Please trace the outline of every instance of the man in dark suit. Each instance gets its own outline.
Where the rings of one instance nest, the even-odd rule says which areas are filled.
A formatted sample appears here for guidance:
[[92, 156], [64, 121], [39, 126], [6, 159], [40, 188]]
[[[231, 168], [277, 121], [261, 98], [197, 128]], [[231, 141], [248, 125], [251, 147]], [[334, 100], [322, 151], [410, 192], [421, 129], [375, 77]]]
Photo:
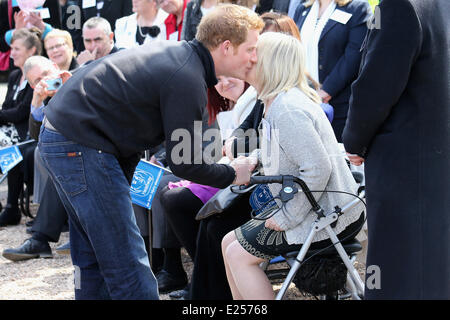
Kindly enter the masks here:
[[112, 31], [111, 26], [106, 19], [99, 17], [93, 17], [84, 23], [83, 28], [83, 41], [86, 49], [78, 55], [77, 60], [78, 64], [81, 65], [98, 59], [110, 54], [117, 52], [118, 48], [114, 44], [114, 34]]
[[344, 144], [352, 163], [357, 165], [365, 162], [368, 215], [368, 243], [367, 266], [376, 271], [367, 273], [365, 299], [450, 299], [450, 203], [449, 199], [450, 181], [450, 100], [449, 96], [450, 80], [450, 21], [446, 15], [450, 10], [450, 1], [443, 0], [383, 0], [376, 11], [374, 23], [366, 38], [360, 73], [353, 85], [348, 117], [343, 136]]

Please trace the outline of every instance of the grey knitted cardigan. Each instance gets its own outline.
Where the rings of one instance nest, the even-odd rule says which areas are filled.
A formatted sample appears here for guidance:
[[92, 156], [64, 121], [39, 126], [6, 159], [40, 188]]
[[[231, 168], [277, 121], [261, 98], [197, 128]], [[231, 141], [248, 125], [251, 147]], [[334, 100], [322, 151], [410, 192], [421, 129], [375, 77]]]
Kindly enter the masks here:
[[[294, 88], [278, 95], [269, 107], [263, 120], [263, 129], [260, 148], [256, 153], [265, 175], [295, 175], [302, 179], [312, 191], [328, 190], [349, 192], [356, 194], [358, 186], [355, 182], [336, 139], [331, 125], [321, 107], [310, 99], [298, 88]], [[278, 225], [285, 231], [288, 244], [299, 244], [304, 243], [311, 229], [311, 225], [316, 218], [316, 214], [312, 211], [311, 206], [303, 193], [299, 192], [295, 195], [294, 199], [288, 202], [286, 208], [275, 214], [274, 218]], [[347, 203], [355, 199], [351, 196], [338, 193], [325, 193], [320, 192], [312, 194], [326, 213], [330, 213], [336, 205], [342, 207]], [[344, 230], [346, 226], [357, 220], [364, 208], [362, 204], [341, 215], [334, 230], [337, 234]], [[326, 231], [322, 229], [312, 241], [320, 241], [328, 238]], [[274, 196], [278, 194], [281, 189], [281, 184], [270, 184], [269, 188]]]

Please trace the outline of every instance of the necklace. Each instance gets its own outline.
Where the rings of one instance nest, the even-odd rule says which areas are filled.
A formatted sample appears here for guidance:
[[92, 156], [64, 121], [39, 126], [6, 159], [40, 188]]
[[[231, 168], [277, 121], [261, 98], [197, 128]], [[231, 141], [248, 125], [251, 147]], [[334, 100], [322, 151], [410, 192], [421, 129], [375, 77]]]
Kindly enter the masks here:
[[140, 34], [141, 37], [145, 39], [146, 37], [147, 36], [143, 34], [142, 31], [141, 26], [138, 25], [138, 30]]

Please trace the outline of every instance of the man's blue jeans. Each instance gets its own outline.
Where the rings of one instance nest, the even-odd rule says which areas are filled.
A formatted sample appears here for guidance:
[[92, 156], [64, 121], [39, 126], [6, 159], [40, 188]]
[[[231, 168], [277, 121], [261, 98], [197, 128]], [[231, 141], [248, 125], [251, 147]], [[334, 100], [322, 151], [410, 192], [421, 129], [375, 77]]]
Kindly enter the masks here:
[[39, 143], [39, 150], [69, 216], [71, 253], [75, 271], [75, 299], [159, 299], [157, 283], [151, 270], [145, 246], [136, 223], [129, 192], [130, 187], [115, 156], [79, 144], [69, 140], [59, 133], [42, 126]]

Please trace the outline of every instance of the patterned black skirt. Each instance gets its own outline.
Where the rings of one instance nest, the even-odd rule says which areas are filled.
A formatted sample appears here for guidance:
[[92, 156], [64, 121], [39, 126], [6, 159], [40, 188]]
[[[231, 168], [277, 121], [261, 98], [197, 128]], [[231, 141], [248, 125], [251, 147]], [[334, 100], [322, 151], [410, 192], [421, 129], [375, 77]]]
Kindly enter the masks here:
[[[238, 241], [245, 250], [256, 257], [266, 260], [270, 260], [274, 258], [289, 252], [301, 250], [303, 244], [288, 244], [285, 232], [283, 231], [276, 231], [265, 227], [265, 220], [258, 220], [252, 219], [235, 230], [235, 234]], [[361, 229], [364, 223], [365, 216], [362, 212], [359, 219], [349, 225], [340, 233], [337, 236], [339, 240], [349, 240], [354, 238]], [[310, 249], [323, 249], [333, 244], [329, 238], [325, 240], [317, 241], [312, 243]], [[270, 216], [270, 212], [267, 212], [263, 215]]]

